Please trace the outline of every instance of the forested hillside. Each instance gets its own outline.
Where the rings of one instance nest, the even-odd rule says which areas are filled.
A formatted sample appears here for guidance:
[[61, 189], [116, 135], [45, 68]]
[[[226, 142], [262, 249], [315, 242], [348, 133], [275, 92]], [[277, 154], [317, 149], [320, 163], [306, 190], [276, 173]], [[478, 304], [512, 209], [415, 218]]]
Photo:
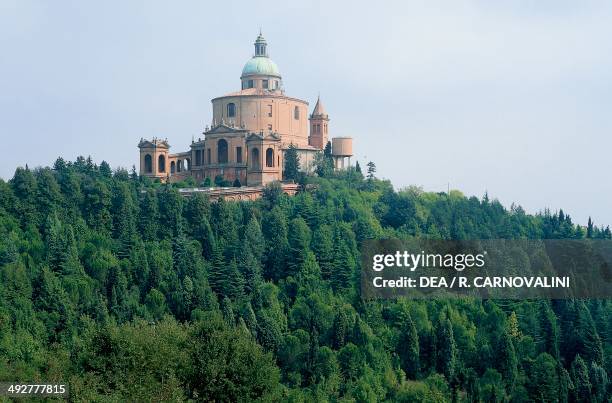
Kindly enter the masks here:
[[362, 300], [359, 295], [359, 244], [363, 239], [418, 236], [442, 239], [519, 238], [611, 238], [610, 228], [579, 227], [562, 211], [529, 216], [519, 207], [505, 208], [496, 200], [468, 198], [459, 193], [425, 193], [415, 188], [395, 192], [389, 182], [365, 178], [355, 169], [339, 174], [320, 168], [318, 177], [302, 178], [306, 189], [293, 198], [285, 195], [275, 186], [268, 187], [263, 198], [255, 202], [210, 202], [203, 196], [181, 197], [175, 187], [149, 181], [127, 172], [81, 158], [71, 164], [58, 158], [53, 168], [17, 169], [13, 178], [0, 184], [0, 381], [67, 381], [75, 401], [162, 401], [175, 400], [252, 401], [418, 401], [503, 402], [554, 401], [609, 402], [612, 366], [611, 301], [589, 300]]

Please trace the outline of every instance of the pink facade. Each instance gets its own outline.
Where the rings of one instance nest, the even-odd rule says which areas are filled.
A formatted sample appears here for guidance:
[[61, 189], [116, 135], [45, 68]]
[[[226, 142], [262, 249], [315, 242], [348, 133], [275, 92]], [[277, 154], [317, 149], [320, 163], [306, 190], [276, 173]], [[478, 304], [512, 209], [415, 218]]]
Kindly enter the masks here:
[[285, 95], [281, 76], [277, 66], [268, 56], [266, 41], [260, 33], [255, 43], [255, 54], [245, 65], [240, 78], [241, 83], [240, 90], [212, 99], [212, 124], [204, 132], [204, 138], [192, 142], [188, 152], [169, 154], [170, 147], [166, 141], [154, 140], [140, 140], [140, 174], [161, 180], [180, 181], [192, 176], [198, 184], [208, 178], [212, 182], [219, 176], [232, 183], [237, 179], [241, 185], [256, 186], [283, 179], [284, 151], [292, 144], [297, 147], [303, 171], [309, 170], [315, 154], [325, 148], [328, 140], [328, 126], [329, 118], [319, 98], [312, 114], [308, 115], [308, 102]]

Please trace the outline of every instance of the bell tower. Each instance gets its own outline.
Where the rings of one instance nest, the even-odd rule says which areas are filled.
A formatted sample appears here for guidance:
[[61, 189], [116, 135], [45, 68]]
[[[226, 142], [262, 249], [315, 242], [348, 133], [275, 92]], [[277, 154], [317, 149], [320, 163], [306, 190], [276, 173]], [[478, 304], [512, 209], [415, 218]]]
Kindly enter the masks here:
[[328, 127], [329, 117], [319, 97], [318, 98], [312, 114], [309, 116], [310, 128], [309, 145], [318, 149], [324, 149], [328, 141]]

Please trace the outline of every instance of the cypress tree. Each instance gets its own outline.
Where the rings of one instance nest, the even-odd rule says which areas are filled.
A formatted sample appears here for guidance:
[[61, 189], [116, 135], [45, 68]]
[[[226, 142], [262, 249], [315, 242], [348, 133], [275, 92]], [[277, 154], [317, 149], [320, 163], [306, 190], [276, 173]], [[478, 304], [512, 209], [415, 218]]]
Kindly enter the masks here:
[[438, 322], [437, 331], [437, 347], [438, 367], [438, 371], [444, 374], [449, 382], [453, 380], [455, 374], [457, 350], [456, 343], [454, 337], [452, 325], [449, 319], [442, 319]]
[[208, 279], [209, 283], [213, 291], [219, 295], [222, 295], [222, 291], [225, 283], [228, 279], [226, 277], [226, 265], [223, 254], [220, 247], [218, 246], [213, 250], [211, 266], [209, 272]]
[[283, 174], [285, 180], [291, 180], [295, 181], [298, 177], [299, 173], [299, 168], [300, 164], [299, 157], [297, 149], [292, 142], [287, 149], [284, 154], [284, 162], [285, 162]]
[[257, 328], [258, 326], [257, 319], [250, 302], [247, 303], [243, 311], [242, 317], [244, 320], [245, 324], [249, 330], [253, 337], [257, 338]]
[[499, 353], [498, 360], [499, 369], [505, 381], [509, 391], [513, 391], [518, 374], [518, 362], [515, 349], [510, 335], [508, 331], [504, 331], [501, 336], [498, 349]]
[[420, 353], [418, 333], [409, 313], [406, 317], [401, 330], [396, 350], [400, 358], [402, 368], [410, 379], [417, 379], [420, 371]]
[[349, 319], [344, 309], [340, 308], [335, 316], [333, 324], [333, 347], [337, 350], [343, 347], [346, 343], [349, 330]]

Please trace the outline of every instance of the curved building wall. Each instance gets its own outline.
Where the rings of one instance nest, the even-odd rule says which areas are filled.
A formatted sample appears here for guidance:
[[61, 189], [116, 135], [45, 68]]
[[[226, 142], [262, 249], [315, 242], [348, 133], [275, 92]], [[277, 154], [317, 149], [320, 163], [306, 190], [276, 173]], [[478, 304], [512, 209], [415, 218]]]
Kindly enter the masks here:
[[[272, 131], [278, 133], [281, 137], [283, 145], [287, 145], [293, 142], [297, 147], [304, 147], [308, 145], [308, 132], [309, 128], [308, 115], [308, 103], [298, 99], [283, 96], [249, 95], [231, 95], [213, 99], [213, 121], [217, 123], [223, 121], [255, 133]], [[235, 106], [235, 116], [228, 116], [228, 106], [232, 102]], [[297, 107], [298, 113], [294, 112]]]

